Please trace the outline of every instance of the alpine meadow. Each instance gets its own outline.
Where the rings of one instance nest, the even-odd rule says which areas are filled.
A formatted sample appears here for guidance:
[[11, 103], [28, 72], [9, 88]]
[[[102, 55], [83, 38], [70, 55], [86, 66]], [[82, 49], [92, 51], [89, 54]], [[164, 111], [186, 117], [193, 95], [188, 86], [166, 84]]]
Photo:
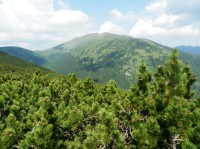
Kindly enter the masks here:
[[97, 1], [33, 0], [0, 0], [0, 58], [0, 149], [200, 149], [200, 44], [199, 40], [200, 36], [199, 18], [200, 2], [196, 0], [189, 2], [185, 0], [168, 0], [122, 1], [107, 0]]

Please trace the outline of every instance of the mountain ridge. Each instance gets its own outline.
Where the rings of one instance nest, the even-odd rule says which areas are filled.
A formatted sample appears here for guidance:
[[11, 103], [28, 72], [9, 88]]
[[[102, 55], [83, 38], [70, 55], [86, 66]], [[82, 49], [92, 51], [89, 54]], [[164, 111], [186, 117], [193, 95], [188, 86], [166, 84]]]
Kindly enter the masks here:
[[29, 69], [30, 71], [30, 69], [34, 70], [38, 69], [48, 71], [47, 69], [32, 63], [18, 58], [8, 54], [1, 51], [0, 52], [0, 67], [11, 67], [9, 66], [17, 68]]
[[[152, 70], [157, 66], [164, 63], [170, 53], [172, 48], [165, 46], [147, 39], [139, 38], [134, 38], [130, 36], [124, 35], [119, 35], [107, 33], [97, 34], [99, 33], [94, 33], [78, 37], [43, 51], [36, 51], [38, 55], [39, 55], [48, 61], [43, 66], [54, 71], [65, 74], [71, 73], [75, 73], [78, 77], [82, 78], [86, 78], [88, 76], [97, 81], [103, 83], [107, 83], [109, 79], [114, 79], [120, 87], [124, 88], [128, 88], [134, 81], [138, 68], [138, 66], [141, 61], [145, 61]], [[180, 52], [180, 58], [185, 62], [189, 61], [194, 66], [192, 67], [196, 73], [200, 74], [200, 71], [197, 64], [200, 63], [200, 60], [196, 56]]]
[[200, 55], [200, 46], [192, 46], [180, 45], [182, 46], [177, 46], [176, 48], [181, 51], [184, 52], [195, 55]]
[[40, 65], [44, 64], [45, 62], [46, 61], [37, 55], [36, 54], [35, 52], [24, 48], [12, 46], [6, 46], [4, 47], [0, 47], [0, 51], [1, 51], [15, 57], [22, 59], [26, 61], [28, 61], [35, 64]]

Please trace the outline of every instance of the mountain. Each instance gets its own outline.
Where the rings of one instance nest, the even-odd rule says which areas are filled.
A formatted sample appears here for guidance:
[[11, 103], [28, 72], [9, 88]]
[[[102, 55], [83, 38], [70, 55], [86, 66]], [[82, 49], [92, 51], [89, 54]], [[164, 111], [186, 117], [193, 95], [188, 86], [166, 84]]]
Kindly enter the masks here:
[[23, 60], [7, 54], [3, 52], [0, 51], [0, 68], [8, 67], [21, 68], [30, 70], [34, 70], [38, 69], [46, 71], [48, 71], [47, 69], [43, 68], [40, 66], [38, 66], [30, 62], [26, 61]]
[[200, 46], [186, 46], [182, 45], [184, 46], [177, 46], [176, 48], [181, 51], [184, 52], [196, 55], [200, 55]]
[[[140, 39], [134, 38], [130, 36], [118, 35], [106, 33], [100, 34], [95, 33], [73, 39], [73, 40], [66, 42], [55, 47], [42, 51], [37, 51], [36, 54], [40, 56], [47, 61], [41, 66], [43, 66], [53, 71], [65, 74], [71, 73], [75, 73], [79, 77], [84, 78], [89, 76], [95, 81], [103, 83], [107, 83], [109, 79], [113, 79], [118, 83], [119, 87], [127, 89], [133, 82], [138, 69], [138, 65], [139, 65], [141, 61], [145, 61], [148, 65], [150, 69], [153, 69], [160, 64], [163, 64], [167, 57], [171, 52], [171, 48], [167, 47], [146, 39]], [[200, 71], [198, 65], [200, 61], [199, 57], [182, 52], [180, 52], [180, 57], [184, 62], [189, 61], [193, 69], [198, 75], [200, 78]]]
[[30, 50], [19, 47], [8, 46], [6, 47], [0, 47], [0, 51], [1, 51], [8, 54], [13, 56], [24, 60], [27, 61], [31, 62], [38, 65], [41, 65], [45, 63], [45, 60], [40, 57], [36, 55], [37, 54], [33, 52], [35, 51], [30, 51]]

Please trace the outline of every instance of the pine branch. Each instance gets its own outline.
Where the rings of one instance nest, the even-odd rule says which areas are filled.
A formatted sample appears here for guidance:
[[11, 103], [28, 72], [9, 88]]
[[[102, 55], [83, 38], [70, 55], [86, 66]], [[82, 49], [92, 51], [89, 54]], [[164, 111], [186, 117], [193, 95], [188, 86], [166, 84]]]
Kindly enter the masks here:
[[178, 139], [178, 137], [181, 135], [177, 134], [175, 134], [175, 135], [172, 140], [172, 148], [175, 149], [176, 149], [176, 145], [185, 140], [182, 139]]

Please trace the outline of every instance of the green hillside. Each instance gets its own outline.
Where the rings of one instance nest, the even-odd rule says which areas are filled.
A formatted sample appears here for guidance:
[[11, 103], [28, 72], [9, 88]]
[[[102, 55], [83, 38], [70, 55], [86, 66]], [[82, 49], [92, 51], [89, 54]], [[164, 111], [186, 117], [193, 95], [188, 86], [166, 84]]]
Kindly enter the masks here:
[[27, 49], [26, 49], [19, 47], [8, 46], [6, 47], [0, 47], [0, 51], [1, 51], [8, 54], [18, 58], [22, 59], [26, 61], [28, 61], [35, 64], [40, 65], [44, 64], [45, 62], [45, 60], [35, 54], [34, 52]]
[[0, 68], [3, 69], [7, 69], [7, 67], [11, 68], [9, 67], [20, 68], [30, 70], [33, 72], [34, 70], [38, 69], [46, 71], [48, 71], [48, 70], [40, 66], [38, 66], [34, 64], [20, 59], [12, 56], [0, 51]]
[[[75, 73], [79, 77], [84, 78], [90, 76], [94, 80], [98, 82], [105, 83], [112, 79], [116, 80], [118, 85], [123, 88], [127, 88], [131, 85], [135, 78], [136, 72], [139, 64], [142, 60], [147, 63], [150, 68], [153, 69], [160, 64], [164, 62], [171, 51], [170, 47], [163, 46], [152, 41], [145, 39], [140, 39], [134, 38], [130, 36], [117, 35], [108, 33], [98, 34], [94, 33], [77, 38], [47, 50], [36, 52], [45, 59], [46, 59], [46, 63], [43, 64], [43, 66], [54, 71], [65, 74], [71, 73]], [[191, 64], [193, 69], [197, 74], [200, 79], [200, 71], [198, 65], [200, 63], [200, 59], [198, 57], [188, 54], [180, 52], [180, 57], [184, 62], [189, 61]], [[199, 86], [198, 82], [196, 86]]]

